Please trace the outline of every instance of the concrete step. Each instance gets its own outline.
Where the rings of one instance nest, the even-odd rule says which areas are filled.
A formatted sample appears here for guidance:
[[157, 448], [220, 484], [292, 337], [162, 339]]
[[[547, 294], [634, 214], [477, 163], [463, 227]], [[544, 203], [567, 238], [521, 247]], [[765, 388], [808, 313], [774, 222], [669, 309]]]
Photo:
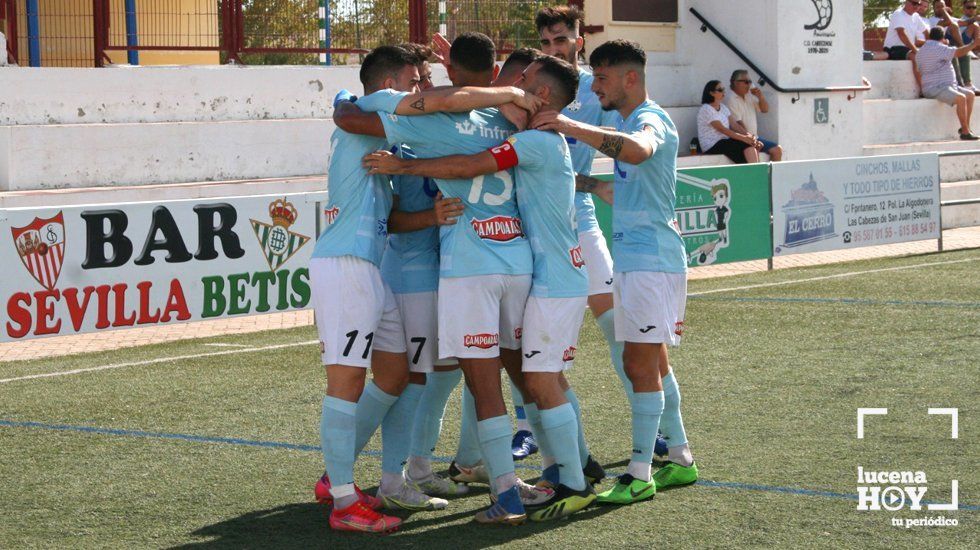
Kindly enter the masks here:
[[[871, 145], [863, 147], [863, 153], [867, 156], [892, 155], [931, 152], [980, 151], [980, 142], [974, 142], [958, 140], [919, 142]], [[940, 181], [945, 182], [956, 182], [975, 179], [980, 179], [980, 154], [975, 155], [940, 157]]]
[[[5, 68], [0, 73], [0, 125], [75, 124], [212, 121], [313, 118], [329, 118], [332, 113], [332, 99], [342, 87], [359, 93], [358, 66], [317, 67], [207, 66], [181, 67], [135, 67], [123, 66], [98, 70], [63, 68]], [[444, 75], [441, 65], [435, 72]]]
[[[946, 206], [942, 207], [942, 229], [950, 229], [954, 228], [980, 226], [980, 204], [970, 204], [968, 205]], [[944, 183], [941, 188], [941, 195], [942, 201], [963, 200], [980, 200], [980, 180], [971, 180], [958, 182]]]
[[0, 194], [0, 208], [42, 207], [131, 202], [160, 201], [183, 199], [213, 198], [310, 192], [325, 192], [327, 188], [326, 175], [292, 178], [271, 178], [267, 179], [132, 186], [77, 188], [5, 192]]
[[[864, 113], [864, 144], [871, 144], [941, 141], [955, 139], [959, 125], [954, 108], [931, 99], [872, 99], [863, 101]], [[980, 131], [980, 112], [974, 111], [970, 125]]]
[[[918, 99], [920, 92], [912, 71], [912, 63], [908, 61], [867, 61], [863, 63], [862, 75], [872, 83], [872, 89], [864, 94], [864, 99]], [[971, 75], [975, 75], [975, 84], [980, 81], [980, 60], [971, 60]]]
[[21, 126], [0, 126], [0, 190], [11, 191], [73, 187], [91, 187], [278, 178], [326, 173], [329, 155], [329, 138], [335, 127], [331, 119], [291, 119], [212, 122], [190, 122]]

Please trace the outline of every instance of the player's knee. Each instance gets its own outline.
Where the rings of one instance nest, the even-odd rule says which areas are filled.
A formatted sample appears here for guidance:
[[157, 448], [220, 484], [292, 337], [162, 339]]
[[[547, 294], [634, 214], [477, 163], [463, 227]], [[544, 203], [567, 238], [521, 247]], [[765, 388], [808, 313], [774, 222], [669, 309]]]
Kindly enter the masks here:
[[409, 371], [392, 370], [381, 373], [375, 373], [374, 382], [381, 390], [390, 395], [400, 395], [407, 386], [409, 382]]

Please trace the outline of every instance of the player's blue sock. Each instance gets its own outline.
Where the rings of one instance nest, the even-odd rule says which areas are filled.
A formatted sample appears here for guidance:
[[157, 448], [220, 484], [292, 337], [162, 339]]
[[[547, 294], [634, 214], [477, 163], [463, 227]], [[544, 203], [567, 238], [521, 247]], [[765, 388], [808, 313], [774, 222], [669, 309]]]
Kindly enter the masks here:
[[636, 478], [645, 481], [650, 481], [650, 464], [652, 460], [655, 440], [664, 406], [664, 394], [662, 390], [655, 392], [635, 392], [631, 406], [632, 416], [632, 437], [633, 453], [627, 471]]
[[325, 395], [322, 404], [320, 431], [322, 452], [324, 457], [325, 466], [332, 485], [337, 486], [353, 483], [353, 467], [355, 459], [355, 419], [356, 403]]
[[517, 431], [525, 430], [526, 431], [533, 431], [533, 427], [529, 422], [526, 414], [524, 401], [521, 393], [512, 380], [508, 377], [510, 385], [513, 405], [514, 405], [517, 427]]
[[428, 458], [432, 456], [440, 434], [446, 404], [451, 393], [462, 377], [462, 372], [459, 368], [451, 371], [436, 371], [426, 374], [426, 382], [413, 421], [411, 455], [424, 458]]
[[461, 406], [462, 410], [459, 441], [455, 459], [458, 464], [467, 467], [474, 466], [482, 460], [481, 450], [477, 430], [477, 423], [475, 405], [475, 401], [464, 381], [462, 392]]
[[398, 396], [388, 394], [383, 391], [372, 381], [366, 385], [356, 406], [356, 423], [355, 456], [359, 455], [382, 422], [388, 411], [398, 399]]
[[[487, 465], [490, 475], [490, 479], [495, 481], [506, 474], [513, 474], [515, 470], [513, 458], [510, 446], [511, 433], [511, 424], [508, 415], [501, 415], [480, 421], [476, 424], [481, 448], [487, 460]], [[508, 487], [498, 487], [498, 494]]]
[[402, 468], [406, 462], [409, 454], [411, 445], [412, 425], [420, 398], [424, 390], [424, 385], [409, 383], [398, 398], [394, 405], [389, 409], [384, 417], [381, 427], [382, 435], [382, 472], [395, 473], [401, 474]]
[[577, 443], [578, 421], [575, 411], [571, 405], [567, 403], [556, 407], [540, 411], [542, 432], [551, 443], [559, 470], [559, 478], [561, 483], [574, 490], [581, 490], [585, 488], [586, 484], [582, 469], [583, 468]]
[[688, 443], [680, 410], [681, 398], [676, 379], [672, 371], [662, 379], [664, 397], [664, 410], [660, 422], [660, 430], [669, 447], [676, 447]]
[[632, 401], [633, 392], [632, 383], [627, 376], [624, 369], [623, 360], [623, 356], [624, 342], [617, 342], [615, 337], [614, 322], [614, 310], [610, 309], [599, 317], [596, 320], [608, 344], [610, 353], [610, 357], [615, 370], [620, 379], [629, 400]]
[[572, 409], [576, 419], [577, 438], [578, 442], [577, 447], [580, 454], [580, 461], [583, 466], [587, 463], [590, 452], [584, 436], [583, 424], [580, 405], [576, 394], [570, 386], [566, 391], [565, 395]]

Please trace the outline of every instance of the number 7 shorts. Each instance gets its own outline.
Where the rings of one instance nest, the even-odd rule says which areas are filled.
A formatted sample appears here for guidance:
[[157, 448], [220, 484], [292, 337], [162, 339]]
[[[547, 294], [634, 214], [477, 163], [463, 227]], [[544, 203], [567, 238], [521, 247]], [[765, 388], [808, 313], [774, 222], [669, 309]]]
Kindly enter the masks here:
[[[407, 359], [410, 372], [423, 373], [433, 372], [435, 366], [449, 366], [458, 363], [455, 359], [438, 359], [437, 291], [407, 293], [393, 294], [401, 316], [403, 326], [395, 327], [391, 324], [383, 322], [377, 333], [374, 346], [376, 351], [395, 352], [407, 350]], [[395, 329], [403, 331], [400, 333], [391, 331]]]
[[439, 282], [438, 314], [439, 336], [439, 358], [457, 357], [461, 359], [498, 357], [500, 348], [511, 349], [520, 349], [524, 311], [531, 285], [531, 275], [507, 275], [493, 274], [457, 278], [443, 277]]
[[[382, 280], [378, 267], [368, 261], [352, 256], [313, 258], [310, 262], [310, 275], [313, 303], [324, 365], [334, 364], [366, 368], [370, 366], [372, 352], [376, 336], [382, 332], [389, 334], [404, 334], [401, 318], [394, 296]], [[404, 338], [386, 346], [382, 351], [405, 352]]]

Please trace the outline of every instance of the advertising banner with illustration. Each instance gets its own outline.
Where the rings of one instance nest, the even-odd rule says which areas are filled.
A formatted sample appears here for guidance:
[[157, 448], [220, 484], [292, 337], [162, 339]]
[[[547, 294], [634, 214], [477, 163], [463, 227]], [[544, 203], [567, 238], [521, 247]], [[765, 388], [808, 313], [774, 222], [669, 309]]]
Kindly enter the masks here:
[[772, 164], [772, 189], [774, 252], [775, 256], [860, 247], [938, 238], [940, 234], [940, 188], [938, 155], [928, 154], [870, 157], [778, 163]]
[[[678, 169], [675, 219], [685, 242], [689, 266], [695, 266], [763, 259], [771, 256], [769, 169], [767, 164]], [[595, 197], [597, 217], [607, 240], [611, 234], [611, 207]], [[611, 180], [612, 175], [596, 175], [600, 179]], [[615, 245], [609, 241], [610, 250]]]
[[310, 299], [308, 264], [318, 230], [325, 222], [316, 219], [316, 201], [325, 201], [325, 193], [296, 194], [63, 207], [8, 209], [0, 211], [0, 217], [10, 233], [0, 244], [0, 262], [7, 267], [0, 289], [4, 306], [0, 329], [0, 342], [46, 336], [63, 335], [306, 308]]

